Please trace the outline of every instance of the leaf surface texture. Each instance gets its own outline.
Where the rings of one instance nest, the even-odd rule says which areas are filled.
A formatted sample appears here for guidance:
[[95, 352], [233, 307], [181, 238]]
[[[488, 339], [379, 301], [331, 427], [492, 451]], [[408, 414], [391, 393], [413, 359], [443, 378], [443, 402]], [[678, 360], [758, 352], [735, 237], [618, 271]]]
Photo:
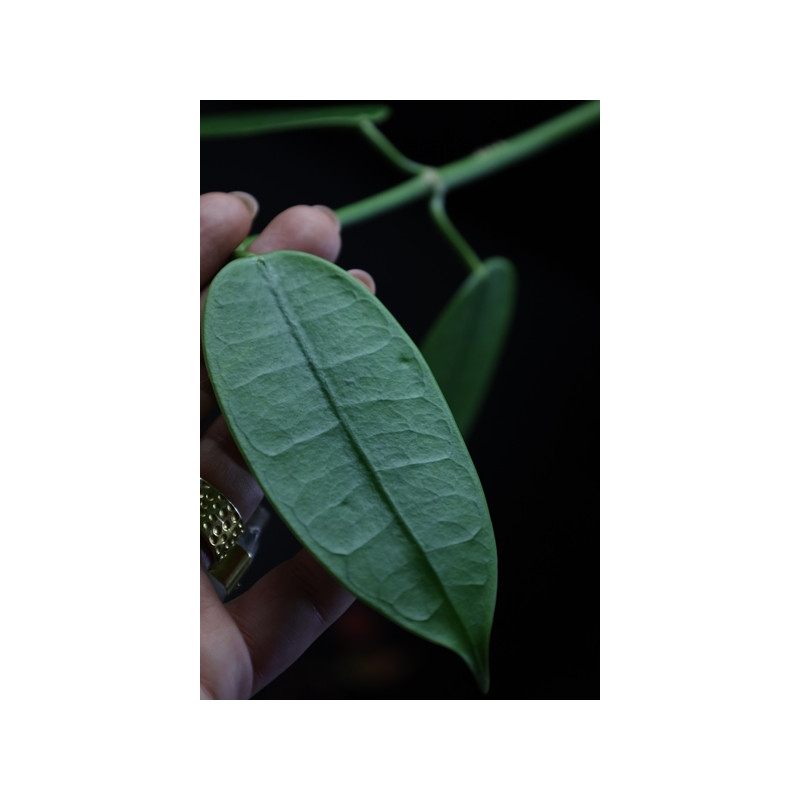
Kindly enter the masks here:
[[406, 629], [455, 651], [466, 661], [484, 692], [488, 689], [488, 647], [496, 593], [496, 552], [491, 522], [479, 478], [443, 395], [415, 344], [377, 298], [341, 268], [305, 253], [283, 251], [233, 261], [212, 281], [204, 309], [203, 336], [206, 365], [225, 419], [244, 457], [276, 511], [313, 555], [357, 597]]

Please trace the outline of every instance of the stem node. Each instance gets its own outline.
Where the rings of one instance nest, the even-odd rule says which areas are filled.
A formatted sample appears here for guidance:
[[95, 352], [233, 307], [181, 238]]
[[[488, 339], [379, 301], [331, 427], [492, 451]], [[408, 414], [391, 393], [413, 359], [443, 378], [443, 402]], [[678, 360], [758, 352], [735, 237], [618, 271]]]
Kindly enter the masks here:
[[432, 167], [426, 167], [421, 173], [422, 180], [424, 184], [432, 189], [434, 193], [443, 193], [446, 188], [438, 170]]

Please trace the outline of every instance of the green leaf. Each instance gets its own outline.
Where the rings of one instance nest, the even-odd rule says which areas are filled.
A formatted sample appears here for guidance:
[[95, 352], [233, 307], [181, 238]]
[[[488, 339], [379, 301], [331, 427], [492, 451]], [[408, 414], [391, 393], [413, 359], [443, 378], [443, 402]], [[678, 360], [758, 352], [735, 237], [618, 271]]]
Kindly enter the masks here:
[[210, 115], [200, 118], [200, 138], [215, 138], [251, 135], [280, 131], [321, 127], [337, 127], [358, 126], [362, 120], [369, 120], [377, 124], [388, 118], [390, 111], [389, 107], [378, 105], [351, 105], [308, 108], [279, 109]]
[[485, 263], [486, 269], [472, 274], [463, 283], [434, 323], [421, 345], [421, 350], [450, 406], [454, 417], [465, 439], [469, 434], [489, 388], [502, 352], [513, 315], [516, 293], [516, 276], [512, 263], [505, 258], [490, 258]]
[[312, 255], [284, 251], [234, 260], [211, 283], [204, 310], [203, 336], [206, 365], [225, 419], [244, 457], [275, 510], [312, 554], [357, 597], [405, 629], [455, 651], [464, 659], [484, 692], [488, 690], [488, 647], [496, 593], [496, 551], [492, 527], [481, 484], [453, 417], [428, 367], [413, 342], [378, 299], [343, 269]]

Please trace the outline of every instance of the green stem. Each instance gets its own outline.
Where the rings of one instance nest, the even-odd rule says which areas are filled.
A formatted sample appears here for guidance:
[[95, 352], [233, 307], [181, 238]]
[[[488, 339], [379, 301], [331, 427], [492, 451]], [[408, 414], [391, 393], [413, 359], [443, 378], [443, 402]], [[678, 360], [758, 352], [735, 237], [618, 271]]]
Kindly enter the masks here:
[[444, 203], [444, 192], [438, 191], [431, 197], [429, 208], [432, 216], [437, 225], [457, 253], [464, 261], [470, 270], [474, 272], [481, 272], [485, 270], [485, 266], [465, 239], [455, 227], [447, 214]]
[[394, 164], [403, 171], [416, 175], [425, 169], [425, 165], [420, 164], [404, 156], [387, 138], [370, 119], [363, 119], [359, 124], [359, 128], [363, 135], [384, 155]]
[[430, 176], [433, 170], [426, 171], [390, 189], [336, 210], [342, 227], [358, 223], [416, 201], [430, 194], [435, 182], [431, 182]]
[[518, 135], [480, 150], [464, 158], [437, 169], [426, 168], [410, 179], [390, 189], [337, 210], [337, 214], [343, 227], [356, 224], [438, 192], [443, 193], [451, 189], [477, 180], [531, 156], [596, 123], [600, 115], [600, 101], [591, 101]]
[[248, 250], [252, 243], [257, 237], [257, 235], [250, 235], [236, 248], [233, 254], [234, 258], [250, 257], [254, 254]]

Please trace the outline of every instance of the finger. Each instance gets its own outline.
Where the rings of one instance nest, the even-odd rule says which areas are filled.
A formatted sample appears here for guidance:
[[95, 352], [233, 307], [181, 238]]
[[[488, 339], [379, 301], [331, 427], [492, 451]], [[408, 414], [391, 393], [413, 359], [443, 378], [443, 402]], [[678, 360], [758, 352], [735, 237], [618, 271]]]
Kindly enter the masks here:
[[263, 493], [247, 467], [227, 428], [224, 418], [219, 416], [209, 427], [201, 438], [200, 451], [200, 466], [202, 478], [225, 495], [237, 509], [245, 522], [252, 515], [263, 498]]
[[201, 699], [249, 699], [252, 695], [253, 676], [249, 653], [241, 633], [218, 596], [205, 570], [201, 566], [200, 587], [200, 606], [201, 626], [200, 649], [200, 677]]
[[[313, 254], [334, 262], [338, 256], [341, 248], [340, 225], [337, 215], [328, 206], [316, 205], [314, 206], [293, 206], [275, 217], [258, 238], [251, 243], [249, 250], [257, 254], [272, 252], [278, 250], [296, 250]], [[368, 272], [358, 269], [352, 269], [348, 271], [375, 294], [375, 281]]]
[[252, 221], [258, 210], [258, 203], [252, 196], [242, 192], [229, 193], [215, 192], [201, 195], [200, 200], [200, 245], [201, 287], [207, 284], [220, 269], [228, 262], [233, 251], [248, 235]]
[[359, 269], [351, 269], [347, 271], [365, 286], [371, 293], [376, 294], [376, 286], [375, 281], [369, 272]]
[[253, 253], [259, 254], [282, 250], [296, 250], [316, 255], [329, 261], [335, 261], [341, 248], [340, 226], [338, 218], [332, 210], [324, 206], [297, 205], [285, 210], [276, 216], [252, 243], [249, 248]]
[[[201, 567], [200, 588], [201, 637], [201, 699], [248, 699], [253, 693], [251, 689], [253, 681], [249, 651], [237, 626], [218, 596], [205, 569]], [[247, 468], [229, 433], [223, 417], [218, 417], [201, 438], [201, 476], [230, 500], [245, 521], [252, 515], [263, 497], [261, 490]]]
[[250, 655], [253, 685], [251, 694], [255, 694], [297, 660], [314, 641], [351, 606], [354, 596], [343, 587], [304, 549], [273, 569], [262, 578], [249, 590], [227, 604], [226, 608], [238, 626]]

